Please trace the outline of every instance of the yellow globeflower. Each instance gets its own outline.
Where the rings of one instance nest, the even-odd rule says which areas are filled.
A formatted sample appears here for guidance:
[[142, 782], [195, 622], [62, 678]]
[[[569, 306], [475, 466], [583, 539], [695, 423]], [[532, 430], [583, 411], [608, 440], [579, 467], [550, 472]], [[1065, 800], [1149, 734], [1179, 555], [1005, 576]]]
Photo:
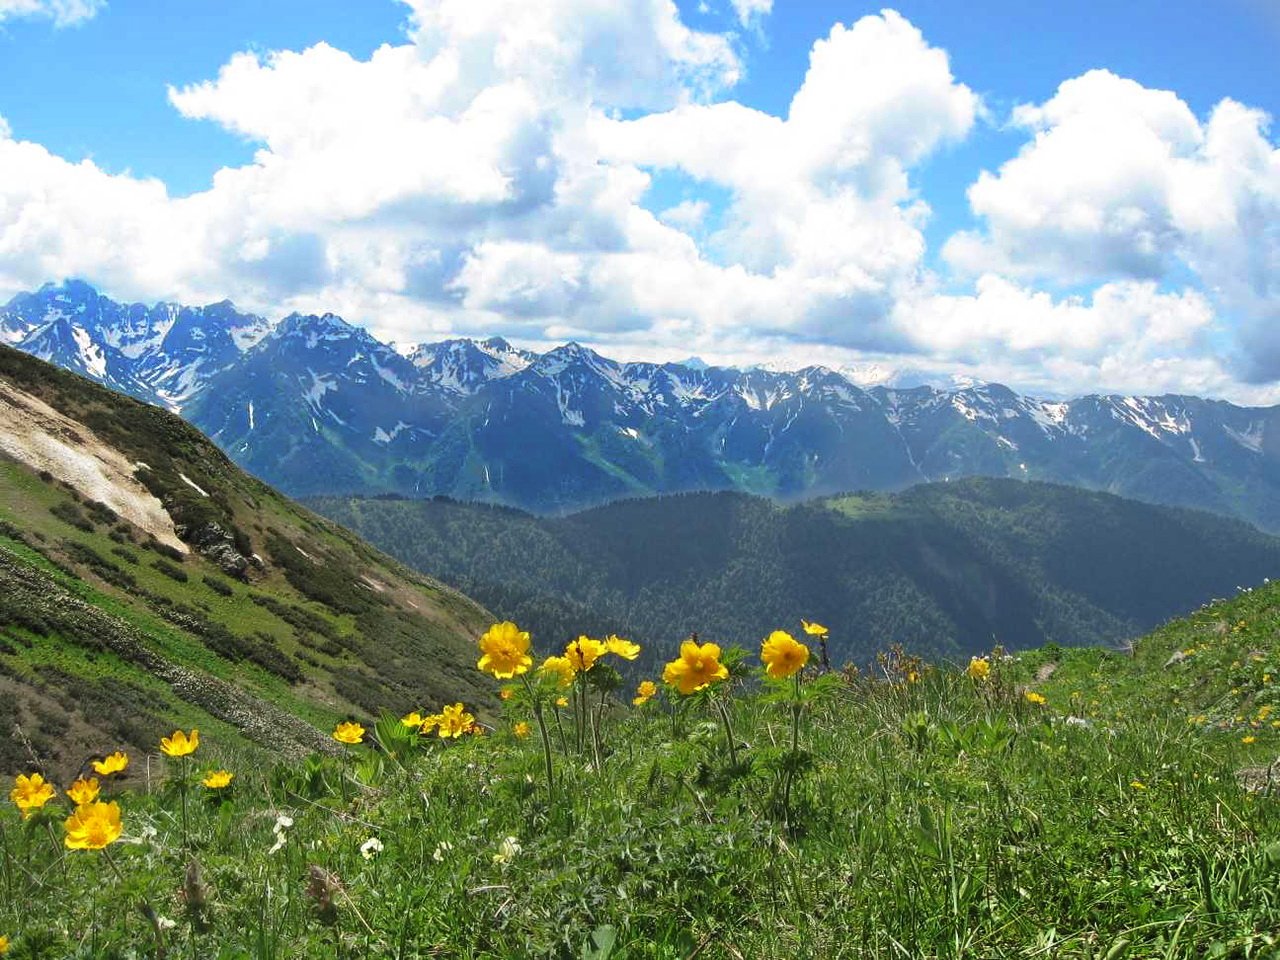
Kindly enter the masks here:
[[10, 793], [10, 798], [21, 812], [24, 819], [53, 799], [56, 794], [54, 787], [39, 772], [28, 775], [18, 775], [15, 779], [15, 784]]
[[489, 673], [498, 679], [510, 679], [527, 671], [532, 666], [532, 658], [529, 653], [530, 645], [529, 632], [521, 631], [513, 622], [505, 621], [493, 625], [479, 638], [479, 645], [482, 655], [477, 663], [478, 669]]
[[565, 650], [565, 656], [575, 671], [586, 672], [591, 670], [598, 658], [609, 652], [606, 642], [580, 635], [577, 640], [569, 642]]
[[561, 708], [566, 708], [570, 705], [567, 697], [561, 696], [556, 699], [555, 703], [556, 707]]
[[10, 947], [10, 943], [9, 938], [5, 935], [0, 935], [0, 955], [8, 954]]
[[721, 651], [719, 645], [712, 643], [699, 644], [691, 639], [682, 644], [679, 657], [666, 665], [663, 675], [664, 682], [675, 687], [682, 695], [689, 695], [708, 686], [713, 682], [726, 679], [728, 675], [728, 669], [719, 662]]
[[332, 734], [333, 739], [345, 744], [351, 745], [362, 744], [366, 729], [358, 723], [350, 721], [343, 721], [336, 726]]
[[766, 666], [767, 675], [775, 679], [784, 679], [793, 675], [804, 667], [810, 655], [810, 650], [785, 631], [775, 630], [762, 642], [761, 660]]
[[801, 622], [804, 632], [810, 636], [827, 637], [829, 633], [828, 628], [819, 623], [806, 621], [802, 619]]
[[65, 822], [65, 844], [68, 849], [100, 850], [117, 841], [123, 833], [119, 805], [114, 802], [107, 803], [95, 802], [77, 808]]
[[464, 706], [461, 702], [445, 706], [438, 718], [437, 733], [440, 738], [457, 738], [466, 733], [471, 732], [475, 726], [475, 717], [466, 711]]
[[424, 717], [417, 711], [413, 711], [401, 718], [402, 725], [408, 728], [421, 727], [424, 721]]
[[611, 634], [605, 641], [607, 652], [613, 654], [630, 661], [636, 660], [641, 651], [640, 645]]
[[97, 800], [100, 792], [99, 782], [97, 778], [79, 778], [67, 790], [67, 795], [77, 807], [91, 803]]
[[204, 787], [214, 790], [220, 790], [228, 787], [234, 778], [234, 774], [225, 770], [219, 770], [217, 771], [209, 771], [204, 777], [201, 782]]
[[162, 752], [167, 756], [176, 758], [187, 756], [195, 752], [199, 745], [199, 734], [197, 729], [192, 729], [189, 737], [181, 730], [175, 731], [171, 736], [162, 738], [160, 746]]
[[129, 766], [129, 758], [123, 751], [117, 751], [99, 760], [93, 761], [92, 765], [95, 772], [100, 776], [110, 776], [124, 771]]
[[513, 728], [513, 732], [515, 736], [522, 739], [530, 735], [531, 729], [529, 724], [523, 720], [515, 724]]
[[1030, 703], [1036, 705], [1044, 705], [1048, 699], [1038, 692], [1027, 690], [1024, 695], [1026, 700]]
[[1249, 735], [1242, 738], [1241, 741], [1242, 744], [1249, 745], [1255, 743], [1257, 739], [1255, 735]]
[[966, 675], [975, 680], [984, 681], [989, 677], [991, 665], [987, 659], [978, 657], [972, 657], [970, 662], [965, 671]]
[[430, 733], [437, 728], [441, 720], [441, 714], [435, 714], [424, 717], [419, 728], [419, 733], [424, 735]]
[[553, 677], [561, 688], [571, 685], [578, 671], [567, 656], [548, 656], [538, 668], [538, 673]]
[[645, 680], [640, 683], [637, 688], [636, 695], [633, 699], [633, 705], [640, 706], [648, 702], [657, 692], [657, 686], [653, 681]]

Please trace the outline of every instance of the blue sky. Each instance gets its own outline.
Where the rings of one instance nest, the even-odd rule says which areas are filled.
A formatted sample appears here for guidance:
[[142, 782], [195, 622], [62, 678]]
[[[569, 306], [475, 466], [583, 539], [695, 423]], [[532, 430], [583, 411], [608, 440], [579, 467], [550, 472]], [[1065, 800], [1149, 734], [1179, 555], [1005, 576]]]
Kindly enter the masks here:
[[[552, 103], [538, 123], [508, 135], [563, 134], [610, 42], [648, 56], [651, 41], [682, 78], [689, 65], [718, 76], [708, 90], [669, 96], [666, 73], [636, 73], [636, 106], [617, 93], [591, 104], [620, 121], [598, 161], [620, 176], [601, 196], [613, 197], [630, 170], [652, 179], [632, 201], [693, 241], [695, 262], [670, 265], [695, 290], [758, 286], [745, 305], [724, 291], [707, 300], [644, 291], [619, 296], [637, 263], [662, 264], [682, 242], [678, 236], [627, 235], [600, 248], [631, 255], [625, 263], [560, 242], [573, 217], [587, 231], [588, 209], [554, 211], [555, 237], [546, 223], [504, 227], [492, 210], [440, 213], [434, 187], [355, 219], [344, 212], [333, 232], [297, 226], [307, 213], [292, 207], [264, 226], [261, 203], [211, 188], [217, 170], [263, 168], [260, 149], [331, 177], [340, 135], [303, 163], [296, 151], [306, 131], [287, 128], [292, 102], [272, 55], [327, 44], [354, 57], [353, 77], [375, 74], [365, 62], [383, 44], [415, 49], [424, 63], [435, 40], [414, 28], [407, 3], [375, 0], [270, 1], [0, 0], [0, 111], [13, 142], [37, 145], [58, 161], [86, 160], [109, 179], [73, 187], [52, 158], [47, 189], [133, 196], [139, 179], [159, 178], [168, 198], [203, 197], [200, 231], [247, 240], [237, 262], [200, 277], [188, 266], [130, 268], [119, 259], [98, 264], [40, 248], [28, 233], [0, 247], [0, 293], [65, 267], [125, 297], [227, 295], [262, 309], [331, 304], [400, 341], [445, 332], [501, 332], [532, 344], [572, 335], [620, 353], [721, 350], [721, 359], [767, 357], [987, 373], [1032, 384], [1071, 380], [1083, 389], [1147, 361], [1165, 372], [1150, 383], [1228, 393], [1268, 391], [1280, 369], [1280, 349], [1261, 339], [1279, 313], [1280, 292], [1248, 279], [1279, 256], [1266, 150], [1276, 143], [1265, 117], [1280, 110], [1273, 60], [1280, 43], [1280, 7], [1273, 0], [1044, 4], [903, 0], [887, 23], [909, 69], [927, 70], [929, 50], [946, 54], [951, 76], [943, 86], [857, 72], [882, 8], [864, 3], [757, 1], [750, 17], [728, 0], [679, 0], [676, 19], [654, 0], [547, 2], [550, 33], [586, 19], [599, 25], [600, 48], [565, 63], [537, 96]], [[821, 94], [837, 113], [850, 85], [902, 89], [892, 108], [937, 132], [873, 175], [905, 178], [907, 191], [862, 186], [879, 157], [835, 187], [817, 180], [791, 201], [772, 194], [768, 170], [720, 174], [676, 143], [684, 130], [667, 111], [683, 100], [751, 108], [745, 124], [769, 142], [767, 115], [783, 117], [806, 76], [814, 46], [838, 23], [850, 28], [839, 53], [849, 71], [831, 73]], [[1258, 112], [1247, 147], [1257, 174], [1225, 188], [1209, 142], [1209, 116], [1225, 98]], [[1109, 105], [1134, 90], [1133, 123], [1147, 123], [1172, 156], [1168, 167], [1130, 171], [1088, 132], [1126, 127]], [[518, 6], [465, 37], [457, 0], [411, 0], [418, 21], [441, 15], [443, 45], [491, 42], [495, 51], [526, 10]], [[1152, 199], [1141, 184], [1168, 174], [1169, 182], [1241, 203], [1236, 221], [1259, 220], [1258, 233], [1227, 236], [1218, 220], [1171, 194]], [[1116, 171], [1115, 184], [1081, 180], [1084, 214], [1049, 181], [1072, 148]], [[283, 103], [280, 114], [258, 119], [252, 91], [218, 83], [219, 70], [245, 50], [265, 67], [247, 80]], [[424, 245], [395, 232], [407, 209], [422, 210], [424, 231], [463, 216], [470, 226]], [[34, 3], [83, 5], [79, 22], [60, 26], [49, 16], [11, 14]], [[876, 141], [893, 116], [849, 117], [849, 142]], [[1061, 144], [1005, 176], [1001, 168], [1039, 135]], [[1054, 99], [1061, 85], [1098, 68], [1109, 72], [1084, 97]], [[822, 237], [802, 233], [834, 226], [849, 249], [844, 261], [824, 255]], [[698, 53], [668, 47], [671, 21], [707, 40]], [[508, 91], [521, 76], [496, 71], [458, 88]], [[107, 232], [129, 202], [122, 198], [78, 228]], [[984, 170], [997, 175], [983, 202], [971, 204], [966, 192]], [[376, 229], [385, 231], [386, 248], [376, 255], [353, 249]], [[789, 208], [766, 206], [805, 200], [814, 208], [782, 230]], [[1020, 103], [1046, 107], [1036, 122], [1010, 123]], [[427, 263], [472, 264], [467, 275], [435, 276]], [[853, 219], [885, 217], [876, 234], [856, 236]], [[795, 317], [768, 316], [764, 306], [799, 301]], [[1129, 342], [1107, 344], [1099, 329], [1129, 327]], [[1167, 116], [1158, 91], [1173, 91], [1180, 114]], [[995, 312], [1026, 313], [1033, 335]], [[297, 62], [297, 73], [325, 70], [312, 55]], [[314, 263], [281, 262], [284, 251], [304, 251]], [[622, 207], [609, 230], [633, 230]], [[167, 90], [196, 90], [180, 109]], [[796, 174], [784, 158], [777, 161], [778, 181]], [[333, 210], [316, 208], [316, 222], [335, 223]], [[696, 223], [672, 209], [687, 200]], [[909, 212], [915, 199], [927, 203], [930, 215]], [[659, 150], [642, 139], [675, 137]], [[117, 235], [147, 232], [131, 221]], [[1034, 225], [1022, 214], [1047, 209]]]

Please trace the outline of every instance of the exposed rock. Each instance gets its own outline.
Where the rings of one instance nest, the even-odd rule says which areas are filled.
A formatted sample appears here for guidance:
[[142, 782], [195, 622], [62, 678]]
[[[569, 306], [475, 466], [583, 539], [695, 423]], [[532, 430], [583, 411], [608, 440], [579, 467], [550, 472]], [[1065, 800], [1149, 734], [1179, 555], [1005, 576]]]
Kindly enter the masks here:
[[193, 529], [180, 525], [176, 527], [177, 534], [200, 554], [216, 564], [228, 575], [240, 580], [246, 580], [250, 566], [261, 567], [261, 561], [251, 561], [236, 549], [234, 538], [225, 529], [215, 522], [207, 522]]

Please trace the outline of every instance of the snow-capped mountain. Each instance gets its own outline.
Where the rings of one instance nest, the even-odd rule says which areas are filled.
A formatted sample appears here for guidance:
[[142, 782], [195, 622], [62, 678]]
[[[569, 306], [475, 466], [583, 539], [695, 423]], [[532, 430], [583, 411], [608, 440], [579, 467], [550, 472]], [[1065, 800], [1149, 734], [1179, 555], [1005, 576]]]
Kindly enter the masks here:
[[104, 296], [84, 282], [72, 280], [60, 285], [47, 284], [37, 292], [18, 295], [0, 310], [0, 340], [126, 393], [177, 411], [214, 374], [232, 364], [270, 330], [270, 324], [261, 317], [239, 313], [229, 301], [202, 307], [186, 307], [171, 303], [143, 304], [120, 304]]
[[1090, 396], [1063, 402], [1025, 397], [997, 384], [970, 383], [950, 389], [878, 385], [865, 371], [736, 369], [693, 363], [619, 363], [573, 342], [539, 355], [500, 340], [448, 340], [401, 353], [335, 316], [290, 316], [273, 327], [224, 303], [201, 308], [115, 304], [83, 284], [70, 283], [17, 297], [0, 312], [0, 336], [19, 347], [136, 396], [180, 410], [243, 466], [292, 494], [391, 493], [485, 499], [540, 510], [567, 510], [624, 496], [706, 489], [737, 489], [791, 498], [850, 489], [896, 489], [913, 483], [982, 475], [1048, 480], [1109, 491], [1145, 500], [1233, 513], [1269, 529], [1280, 529], [1280, 408], [1248, 408], [1192, 397]]

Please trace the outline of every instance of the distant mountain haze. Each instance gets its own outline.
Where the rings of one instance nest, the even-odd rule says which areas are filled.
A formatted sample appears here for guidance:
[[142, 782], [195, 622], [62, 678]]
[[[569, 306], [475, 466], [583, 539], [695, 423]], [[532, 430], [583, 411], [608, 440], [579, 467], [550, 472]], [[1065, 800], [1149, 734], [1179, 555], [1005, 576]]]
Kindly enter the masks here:
[[960, 389], [861, 387], [843, 373], [817, 366], [795, 371], [709, 367], [702, 363], [617, 363], [573, 342], [539, 355], [496, 338], [423, 344], [406, 356], [335, 315], [288, 317], [274, 325], [222, 303], [199, 308], [118, 304], [76, 281], [20, 295], [0, 310], [0, 339], [30, 353], [181, 414], [216, 441], [239, 465], [292, 495], [358, 494], [447, 495], [555, 514], [641, 494], [730, 489], [790, 500], [851, 490], [894, 490], [923, 482], [982, 476], [1048, 481], [1096, 489], [1155, 503], [1201, 508], [1239, 517], [1266, 529], [1280, 531], [1280, 407], [1252, 408], [1189, 396], [1090, 396], [1064, 401], [1031, 398], [994, 383]]

